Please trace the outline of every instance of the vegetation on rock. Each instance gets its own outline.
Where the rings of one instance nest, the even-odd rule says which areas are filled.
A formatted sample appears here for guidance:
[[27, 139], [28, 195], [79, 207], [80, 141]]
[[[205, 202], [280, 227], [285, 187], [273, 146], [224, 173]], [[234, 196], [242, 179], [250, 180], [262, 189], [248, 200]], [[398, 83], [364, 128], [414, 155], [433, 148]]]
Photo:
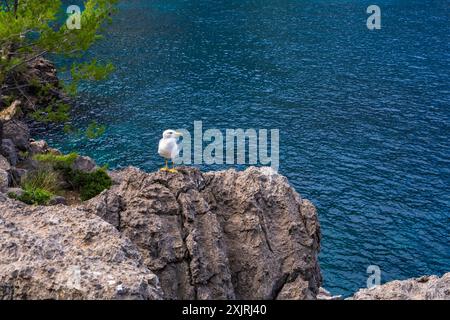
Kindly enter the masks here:
[[21, 183], [21, 186], [23, 190], [23, 194], [18, 196], [15, 194], [9, 194], [10, 197], [21, 201], [27, 204], [34, 205], [44, 205], [48, 204], [48, 202], [55, 194], [59, 192], [60, 178], [59, 174], [51, 168], [46, 166], [43, 166], [37, 170], [31, 171], [26, 175]]
[[33, 156], [34, 160], [51, 165], [57, 169], [61, 169], [68, 168], [72, 165], [78, 156], [78, 154], [76, 153], [72, 153], [65, 155], [59, 155], [51, 153], [48, 153], [44, 154], [40, 154]]
[[35, 155], [32, 159], [36, 161], [37, 165], [35, 169], [30, 171], [22, 180], [20, 185], [24, 192], [20, 196], [10, 193], [9, 197], [14, 198], [30, 205], [44, 205], [48, 204], [49, 200], [56, 195], [63, 195], [69, 191], [73, 191], [78, 194], [81, 201], [86, 201], [96, 196], [105, 190], [111, 187], [112, 181], [107, 172], [106, 167], [97, 168], [89, 172], [75, 169], [72, 167], [79, 155], [75, 153], [64, 155], [49, 153]]
[[37, 155], [33, 158], [38, 161], [52, 166], [54, 170], [58, 171], [64, 181], [68, 183], [74, 191], [78, 192], [82, 201], [88, 200], [94, 197], [106, 189], [110, 188], [112, 184], [112, 180], [108, 175], [105, 168], [98, 168], [91, 172], [86, 172], [73, 169], [72, 166], [77, 158], [80, 157], [75, 153], [71, 153], [66, 155], [44, 154]]
[[[24, 113], [29, 113], [34, 120], [46, 123], [52, 122], [67, 123], [70, 119], [69, 115], [70, 107], [66, 96], [61, 96], [62, 91], [69, 95], [75, 95], [80, 81], [95, 81], [105, 79], [114, 69], [113, 65], [107, 62], [101, 63], [97, 59], [87, 60], [84, 53], [98, 40], [102, 38], [101, 33], [105, 24], [111, 21], [111, 15], [115, 10], [115, 6], [118, 0], [85, 0], [82, 13], [67, 16], [66, 7], [61, 0], [1, 0], [0, 5], [0, 110], [16, 100], [23, 101], [27, 107]], [[56, 70], [42, 62], [42, 58], [47, 56], [63, 58], [58, 68], [62, 73], [62, 77], [56, 78]], [[79, 29], [71, 27], [70, 19], [79, 19], [80, 25]]]
[[110, 188], [112, 184], [112, 180], [111, 179], [104, 168], [99, 168], [92, 172], [85, 172], [77, 170], [70, 170], [66, 172], [66, 176], [68, 180], [79, 193], [82, 201], [88, 200], [96, 196], [105, 190]]
[[10, 198], [13, 198], [23, 202], [30, 205], [47, 205], [51, 198], [54, 195], [46, 190], [38, 188], [34, 189], [31, 189], [25, 188], [23, 194], [19, 196], [13, 193], [8, 194]]

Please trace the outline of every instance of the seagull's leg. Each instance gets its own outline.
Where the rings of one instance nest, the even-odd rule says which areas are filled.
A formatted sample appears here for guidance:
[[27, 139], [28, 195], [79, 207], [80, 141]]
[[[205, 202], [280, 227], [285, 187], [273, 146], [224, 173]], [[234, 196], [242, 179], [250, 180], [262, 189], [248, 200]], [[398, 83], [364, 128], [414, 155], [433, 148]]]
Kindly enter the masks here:
[[172, 168], [168, 170], [169, 172], [173, 173], [177, 173], [178, 172], [175, 168], [175, 164], [172, 159]]
[[170, 171], [170, 169], [168, 167], [168, 161], [169, 160], [165, 159], [165, 167], [161, 168], [160, 171]]

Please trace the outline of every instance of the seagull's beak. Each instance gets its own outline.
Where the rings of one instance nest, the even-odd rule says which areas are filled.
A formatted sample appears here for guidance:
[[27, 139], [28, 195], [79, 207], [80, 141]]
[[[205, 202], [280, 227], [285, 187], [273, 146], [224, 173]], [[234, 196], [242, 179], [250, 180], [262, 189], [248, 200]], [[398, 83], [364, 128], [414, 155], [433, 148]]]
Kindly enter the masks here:
[[184, 135], [180, 132], [176, 132], [175, 134], [177, 138], [178, 137], [182, 136]]

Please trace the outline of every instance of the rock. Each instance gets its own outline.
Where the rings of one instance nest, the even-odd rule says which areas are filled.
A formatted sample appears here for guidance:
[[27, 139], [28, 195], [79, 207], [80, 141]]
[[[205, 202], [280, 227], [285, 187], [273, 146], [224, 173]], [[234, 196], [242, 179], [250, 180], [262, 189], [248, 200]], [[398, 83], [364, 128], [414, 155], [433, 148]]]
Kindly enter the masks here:
[[287, 282], [283, 287], [282, 291], [277, 295], [276, 300], [296, 300], [300, 298], [310, 300], [316, 299], [316, 293], [310, 290], [308, 281], [304, 280], [302, 277], [298, 277], [292, 282]]
[[91, 172], [95, 170], [96, 169], [96, 165], [94, 161], [94, 160], [89, 157], [83, 156], [78, 156], [72, 165], [72, 169], [74, 170], [78, 170], [84, 172]]
[[36, 207], [24, 205], [17, 201], [9, 199], [0, 203], [0, 300], [19, 299], [160, 299], [162, 295], [157, 276], [145, 267], [139, 252], [129, 240], [122, 237], [114, 227], [100, 218], [75, 208], [61, 206], [55, 207]]
[[9, 171], [13, 186], [18, 186], [20, 185], [22, 180], [26, 175], [28, 171], [25, 169], [13, 167], [11, 167]]
[[40, 168], [40, 163], [36, 160], [30, 157], [28, 157], [20, 162], [20, 164], [21, 168], [26, 170], [29, 171], [35, 170]]
[[0, 155], [0, 169], [5, 170], [3, 171], [7, 171], [11, 169], [11, 166], [8, 160], [2, 155]]
[[48, 153], [55, 155], [63, 155], [63, 153], [57, 149], [49, 147], [48, 149]]
[[12, 166], [16, 165], [18, 161], [18, 156], [16, 148], [12, 140], [10, 139], [3, 139], [2, 142], [1, 154], [7, 159]]
[[29, 75], [33, 78], [39, 79], [47, 83], [51, 83], [58, 87], [59, 80], [57, 74], [56, 68], [52, 62], [43, 58], [38, 58], [29, 63], [29, 67], [27, 71]]
[[29, 146], [30, 133], [27, 125], [20, 121], [15, 120], [11, 120], [4, 123], [3, 128], [3, 139], [9, 139], [13, 142], [17, 149], [24, 151], [28, 151], [30, 144]]
[[23, 195], [24, 194], [24, 190], [20, 188], [8, 188], [6, 192], [6, 193], [9, 197], [9, 195], [14, 195], [15, 197], [19, 197]]
[[105, 191], [95, 200], [91, 201], [88, 205], [95, 214], [99, 216], [104, 220], [116, 227], [119, 228], [120, 224], [120, 216], [121, 212], [125, 209], [125, 205], [120, 195]]
[[34, 141], [30, 142], [30, 151], [32, 155], [41, 154], [43, 154], [49, 152], [49, 147], [46, 141], [42, 140], [38, 140], [40, 141]]
[[121, 183], [123, 179], [123, 174], [122, 174], [118, 171], [114, 171], [108, 170], [107, 173], [110, 177], [112, 181], [113, 184], [116, 185]]
[[320, 228], [315, 208], [309, 201], [301, 198], [289, 184], [286, 178], [267, 168], [252, 167], [242, 172], [237, 172], [233, 170], [205, 173], [193, 168], [179, 168], [179, 173], [174, 174], [163, 172], [145, 173], [135, 168], [128, 168], [117, 173], [114, 178], [116, 185], [85, 204], [85, 210], [95, 213], [111, 223], [137, 246], [143, 256], [145, 265], [158, 276], [166, 299], [314, 299], [319, 292], [321, 277], [318, 261], [320, 242]]
[[361, 289], [350, 299], [357, 300], [450, 300], [450, 272], [445, 274], [440, 278], [437, 276], [425, 276], [418, 278], [399, 281], [399, 280], [392, 281], [369, 289]]
[[67, 205], [67, 202], [65, 198], [61, 196], [54, 196], [49, 200], [48, 205], [52, 206], [57, 205]]
[[11, 105], [3, 110], [0, 111], [0, 121], [9, 121], [15, 118], [23, 116], [20, 108], [21, 102], [20, 100], [15, 100]]
[[2, 169], [0, 169], [0, 192], [3, 192], [8, 188], [9, 184], [9, 176], [8, 172]]
[[316, 298], [318, 299], [316, 300], [341, 300], [343, 299], [341, 295], [333, 295], [327, 290], [322, 287], [319, 288], [319, 293]]

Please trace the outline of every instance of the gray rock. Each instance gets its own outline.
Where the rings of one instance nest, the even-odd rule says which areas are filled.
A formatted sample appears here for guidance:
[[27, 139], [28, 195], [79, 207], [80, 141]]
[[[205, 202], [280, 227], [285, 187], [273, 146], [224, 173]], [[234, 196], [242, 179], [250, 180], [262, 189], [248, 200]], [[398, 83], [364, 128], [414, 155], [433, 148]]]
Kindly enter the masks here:
[[[128, 239], [121, 237], [120, 233], [112, 226], [98, 217], [77, 209], [65, 206], [51, 207], [35, 207], [25, 205], [10, 199], [0, 203], [0, 300], [19, 299], [160, 299], [162, 295], [157, 276], [144, 265], [140, 253]], [[117, 285], [124, 289], [118, 293]]]
[[26, 159], [21, 161], [20, 164], [22, 169], [24, 169], [28, 171], [30, 171], [34, 170], [39, 169], [40, 165], [40, 163], [32, 158], [26, 158]]
[[49, 147], [46, 141], [42, 140], [38, 140], [40, 141], [31, 141], [30, 144], [30, 151], [32, 155], [39, 154], [43, 154], [48, 152], [49, 151]]
[[63, 153], [57, 149], [49, 147], [48, 148], [48, 153], [50, 153], [56, 155], [63, 155]]
[[319, 293], [316, 298], [318, 299], [316, 300], [341, 300], [343, 299], [341, 295], [333, 295], [327, 290], [320, 286]]
[[22, 180], [26, 175], [28, 171], [25, 169], [13, 167], [11, 167], [10, 171], [9, 169], [10, 175], [10, 177], [12, 181], [12, 185], [14, 186], [18, 186], [20, 185]]
[[15, 118], [21, 117], [23, 115], [20, 108], [21, 102], [20, 100], [15, 100], [10, 106], [0, 111], [0, 121], [6, 122], [11, 120]]
[[87, 211], [95, 213], [111, 223], [138, 247], [148, 268], [158, 275], [165, 299], [314, 299], [318, 293], [322, 278], [318, 262], [320, 242], [320, 228], [315, 208], [308, 200], [302, 199], [289, 184], [286, 178], [267, 168], [252, 167], [242, 172], [229, 171], [202, 173], [194, 168], [178, 168], [179, 172], [174, 174], [165, 172], [145, 173], [135, 168], [128, 168], [115, 174], [115, 185], [84, 205]]
[[52, 205], [50, 206], [57, 205], [67, 205], [67, 202], [65, 198], [61, 196], [54, 196], [49, 200], [48, 205]]
[[2, 155], [0, 155], [0, 169], [7, 171], [11, 169], [11, 166], [8, 160]]
[[450, 272], [445, 274], [440, 278], [437, 276], [425, 276], [418, 278], [403, 280], [401, 281], [397, 280], [385, 283], [385, 284], [373, 287], [369, 289], [362, 289], [355, 293], [351, 299], [356, 300], [450, 300]]
[[12, 140], [10, 139], [3, 139], [2, 142], [1, 154], [7, 159], [12, 166], [16, 165], [18, 161], [18, 154], [15, 146]]
[[96, 169], [96, 165], [94, 161], [94, 160], [89, 157], [83, 156], [78, 156], [75, 160], [72, 166], [73, 171], [74, 170], [78, 170], [84, 172], [91, 172], [95, 170]]
[[5, 192], [9, 185], [9, 176], [8, 172], [2, 169], [0, 169], [0, 192]]
[[30, 145], [29, 142], [30, 138], [30, 134], [28, 126], [24, 123], [20, 121], [16, 120], [12, 120], [4, 123], [3, 128], [3, 139], [10, 139], [19, 150], [26, 151], [28, 150]]
[[123, 200], [121, 196], [117, 194], [106, 192], [108, 191], [104, 191], [96, 200], [89, 202], [88, 206], [95, 214], [99, 216], [104, 220], [116, 227], [120, 229], [120, 216], [121, 212], [125, 209], [125, 205]]

